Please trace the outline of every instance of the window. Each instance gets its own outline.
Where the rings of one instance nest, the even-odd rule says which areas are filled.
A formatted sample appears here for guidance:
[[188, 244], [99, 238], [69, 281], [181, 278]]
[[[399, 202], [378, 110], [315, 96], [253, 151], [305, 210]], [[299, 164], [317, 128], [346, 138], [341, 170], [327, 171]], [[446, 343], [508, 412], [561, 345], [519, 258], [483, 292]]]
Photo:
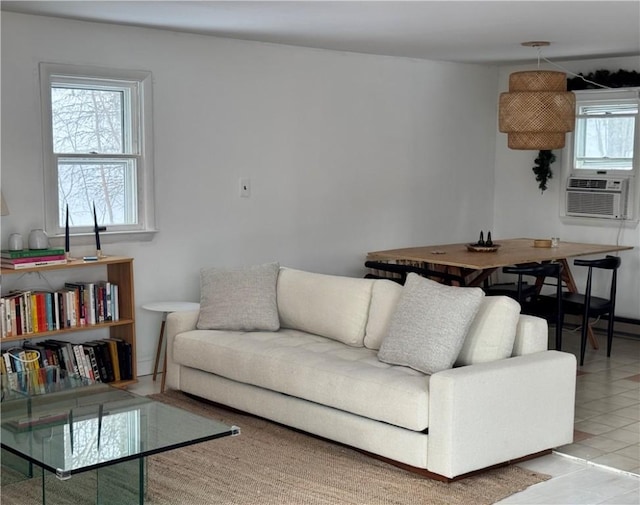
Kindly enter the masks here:
[[638, 101], [638, 89], [624, 91], [616, 90], [577, 92], [576, 111], [576, 126], [573, 138], [572, 171], [574, 175], [607, 174], [628, 175], [638, 171], [638, 132], [639, 126]]
[[51, 235], [63, 234], [68, 211], [69, 225], [72, 234], [91, 233], [94, 225], [94, 208], [99, 226], [106, 226], [106, 235], [117, 233], [154, 231], [153, 173], [151, 135], [151, 76], [149, 72], [116, 70], [41, 63], [40, 72], [42, 97], [46, 228]]
[[576, 120], [575, 131], [568, 136], [566, 154], [562, 156], [565, 184], [562, 194], [561, 215], [567, 222], [585, 225], [611, 226], [636, 226], [640, 212], [640, 181], [638, 175], [640, 168], [640, 117], [639, 112], [640, 88], [619, 88], [617, 89], [576, 91]]

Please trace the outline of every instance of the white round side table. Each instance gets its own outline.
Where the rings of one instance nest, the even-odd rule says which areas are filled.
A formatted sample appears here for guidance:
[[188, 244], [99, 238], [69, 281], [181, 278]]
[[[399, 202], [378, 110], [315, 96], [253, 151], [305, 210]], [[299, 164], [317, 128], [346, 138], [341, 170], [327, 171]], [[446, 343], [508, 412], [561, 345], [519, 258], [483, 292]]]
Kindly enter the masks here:
[[[157, 348], [155, 356], [155, 360], [153, 377], [154, 382], [158, 373], [158, 368], [160, 356], [163, 350], [163, 344], [166, 319], [169, 313], [183, 311], [198, 310], [201, 304], [193, 302], [170, 301], [164, 302], [153, 302], [142, 305], [142, 309], [154, 311], [163, 313], [158, 340]], [[164, 392], [166, 377], [166, 365], [167, 357], [165, 348], [163, 362], [161, 392]]]

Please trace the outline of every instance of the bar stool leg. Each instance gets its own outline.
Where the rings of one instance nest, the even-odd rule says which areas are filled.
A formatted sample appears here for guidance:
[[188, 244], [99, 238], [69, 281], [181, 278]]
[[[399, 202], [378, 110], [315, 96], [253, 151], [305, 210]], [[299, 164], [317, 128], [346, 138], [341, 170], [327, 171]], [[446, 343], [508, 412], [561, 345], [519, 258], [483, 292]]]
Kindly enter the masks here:
[[155, 381], [158, 373], [158, 368], [160, 356], [162, 352], [165, 324], [166, 320], [166, 316], [164, 314], [161, 325], [158, 339], [158, 343], [155, 358], [154, 370], [153, 375], [153, 381]]

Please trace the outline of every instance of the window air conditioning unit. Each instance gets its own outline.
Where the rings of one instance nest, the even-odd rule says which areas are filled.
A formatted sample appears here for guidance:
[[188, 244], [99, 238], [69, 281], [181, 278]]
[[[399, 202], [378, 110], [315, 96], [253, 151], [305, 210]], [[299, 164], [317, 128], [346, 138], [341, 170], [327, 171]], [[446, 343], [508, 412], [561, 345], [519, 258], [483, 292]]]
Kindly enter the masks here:
[[566, 189], [565, 210], [567, 216], [616, 219], [627, 219], [628, 188], [629, 180], [625, 178], [604, 177], [600, 178], [569, 177]]

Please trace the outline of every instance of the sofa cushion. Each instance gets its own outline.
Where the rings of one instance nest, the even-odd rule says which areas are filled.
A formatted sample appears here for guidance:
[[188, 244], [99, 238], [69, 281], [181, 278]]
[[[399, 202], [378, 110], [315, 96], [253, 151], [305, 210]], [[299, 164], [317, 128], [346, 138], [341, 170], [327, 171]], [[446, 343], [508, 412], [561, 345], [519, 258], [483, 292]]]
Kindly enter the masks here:
[[534, 316], [521, 314], [518, 321], [515, 340], [513, 347], [512, 356], [520, 356], [548, 350], [548, 324], [546, 320], [542, 318]]
[[432, 374], [452, 367], [462, 347], [467, 332], [484, 296], [484, 292], [479, 288], [467, 288], [447, 286], [412, 273], [407, 276], [404, 288], [390, 323], [389, 334], [383, 339], [378, 356], [384, 362], [412, 367], [425, 373]]
[[462, 366], [508, 358], [512, 354], [520, 311], [520, 304], [507, 296], [485, 296], [472, 322], [459, 355], [456, 361], [456, 366]]
[[291, 329], [282, 329], [277, 332], [232, 332], [209, 330], [192, 330], [176, 335], [173, 347], [173, 360], [181, 365], [208, 372], [240, 382], [257, 386], [412, 430], [420, 431], [428, 428], [428, 376], [406, 367], [392, 366], [379, 361], [374, 350], [347, 346], [337, 341]]
[[200, 275], [201, 300], [197, 328], [204, 329], [245, 330], [245, 331], [260, 330], [277, 331], [280, 326], [278, 314], [276, 295], [276, 287], [279, 270], [278, 262], [231, 269], [220, 269], [216, 268], [202, 269]]
[[374, 281], [364, 343], [366, 348], [378, 350], [384, 337], [388, 334], [390, 322], [403, 289], [401, 285], [393, 281], [382, 279]]
[[368, 316], [373, 280], [313, 273], [287, 268], [282, 268], [278, 277], [277, 292], [279, 319], [282, 327], [296, 329], [333, 339], [351, 346], [364, 346], [364, 334]]

